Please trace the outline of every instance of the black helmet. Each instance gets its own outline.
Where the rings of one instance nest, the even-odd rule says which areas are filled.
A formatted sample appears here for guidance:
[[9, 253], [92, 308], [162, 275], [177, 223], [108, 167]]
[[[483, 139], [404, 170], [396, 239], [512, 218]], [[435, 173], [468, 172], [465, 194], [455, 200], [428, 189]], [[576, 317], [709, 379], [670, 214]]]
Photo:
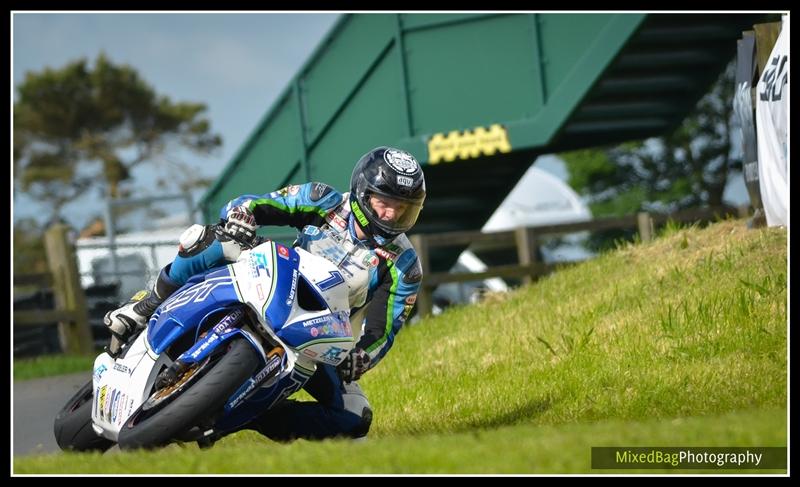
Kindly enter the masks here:
[[[410, 153], [397, 149], [386, 147], [377, 147], [360, 158], [353, 171], [350, 184], [350, 203], [356, 222], [369, 237], [378, 236], [388, 239], [392, 239], [412, 228], [416, 221], [423, 204], [426, 194], [424, 175], [418, 162]], [[370, 195], [379, 195], [407, 203], [407, 208], [396, 221], [381, 220], [375, 212], [370, 202]]]

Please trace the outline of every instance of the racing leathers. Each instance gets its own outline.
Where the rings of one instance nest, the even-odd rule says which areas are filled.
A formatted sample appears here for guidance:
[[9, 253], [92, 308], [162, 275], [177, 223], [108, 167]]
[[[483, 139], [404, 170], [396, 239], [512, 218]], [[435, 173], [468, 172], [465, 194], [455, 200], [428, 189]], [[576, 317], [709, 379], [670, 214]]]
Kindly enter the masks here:
[[[309, 183], [301, 185], [293, 185], [261, 196], [243, 195], [229, 202], [219, 213], [223, 220], [234, 207], [245, 206], [253, 214], [258, 225], [289, 225], [301, 231], [294, 245], [328, 259], [339, 267], [348, 286], [351, 309], [351, 325], [357, 342], [355, 347], [368, 355], [366, 371], [378, 364], [392, 346], [395, 337], [407, 319], [414, 305], [422, 276], [420, 264], [416, 252], [403, 233], [390, 242], [357, 239], [348, 193], [343, 194], [322, 183]], [[365, 396], [356, 382], [343, 382], [332, 365], [321, 365], [304, 387], [318, 402], [300, 402], [289, 400], [267, 412], [247, 426], [277, 440], [300, 438], [318, 439], [342, 435], [357, 437], [367, 435], [372, 414]], [[190, 277], [235, 260], [238, 253], [206, 228], [196, 228], [192, 237], [181, 237], [181, 250], [169, 270], [169, 277], [182, 285]]]

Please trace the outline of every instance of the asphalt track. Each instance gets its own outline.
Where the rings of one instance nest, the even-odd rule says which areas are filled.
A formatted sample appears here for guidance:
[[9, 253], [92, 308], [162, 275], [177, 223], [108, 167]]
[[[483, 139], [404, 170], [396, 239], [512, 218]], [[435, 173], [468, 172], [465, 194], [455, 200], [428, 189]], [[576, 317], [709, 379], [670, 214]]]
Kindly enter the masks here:
[[18, 456], [59, 452], [53, 433], [53, 422], [56, 415], [64, 405], [81, 386], [91, 379], [91, 371], [79, 373], [24, 381], [13, 381], [13, 455]]

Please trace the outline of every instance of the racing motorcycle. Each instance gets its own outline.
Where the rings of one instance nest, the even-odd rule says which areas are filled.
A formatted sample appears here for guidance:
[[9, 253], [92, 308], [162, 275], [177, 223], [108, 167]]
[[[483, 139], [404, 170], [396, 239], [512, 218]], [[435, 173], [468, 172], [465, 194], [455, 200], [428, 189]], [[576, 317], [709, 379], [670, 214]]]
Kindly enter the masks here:
[[104, 351], [94, 361], [93, 377], [70, 399], [54, 420], [56, 442], [63, 451], [104, 451], [117, 443], [121, 449], [154, 448], [173, 442], [195, 442], [206, 448], [227, 433], [237, 430], [302, 387], [320, 364], [339, 365], [354, 345], [347, 286], [338, 266], [323, 257], [259, 237], [252, 246], [240, 241], [244, 248], [236, 262], [203, 275], [195, 276], [160, 305], [150, 319], [147, 327], [131, 338], [116, 359]]

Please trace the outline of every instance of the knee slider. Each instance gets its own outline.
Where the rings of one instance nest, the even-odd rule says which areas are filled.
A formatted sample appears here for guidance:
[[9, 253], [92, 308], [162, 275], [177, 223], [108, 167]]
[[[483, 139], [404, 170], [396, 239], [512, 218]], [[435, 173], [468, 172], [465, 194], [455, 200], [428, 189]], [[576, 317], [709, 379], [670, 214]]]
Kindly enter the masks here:
[[210, 231], [206, 226], [195, 224], [190, 227], [185, 231], [181, 235], [179, 239], [179, 256], [184, 257], [189, 257], [197, 254], [209, 247], [213, 242], [215, 238], [214, 233]]
[[373, 415], [371, 409], [366, 405], [361, 412], [361, 419], [359, 423], [349, 434], [354, 438], [358, 438], [363, 437], [367, 435], [371, 425]]
[[345, 390], [343, 396], [344, 409], [349, 412], [360, 417], [359, 423], [349, 432], [349, 436], [356, 438], [366, 436], [371, 425], [373, 414], [366, 397], [358, 384], [355, 382], [343, 385]]

